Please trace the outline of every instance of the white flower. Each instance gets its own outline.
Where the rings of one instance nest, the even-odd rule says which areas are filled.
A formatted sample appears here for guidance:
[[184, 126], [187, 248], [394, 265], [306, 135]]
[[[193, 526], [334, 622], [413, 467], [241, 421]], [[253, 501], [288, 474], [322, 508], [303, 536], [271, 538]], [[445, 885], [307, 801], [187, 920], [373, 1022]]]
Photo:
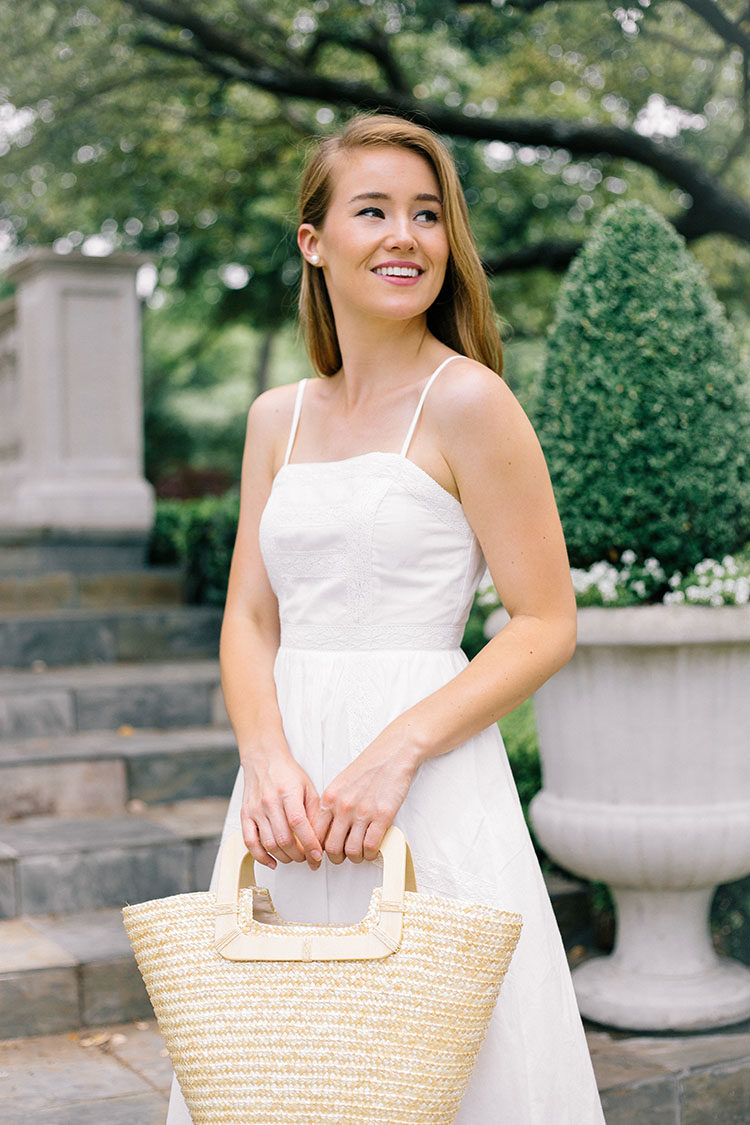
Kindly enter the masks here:
[[622, 553], [620, 561], [626, 566], [630, 566], [635, 563], [637, 557], [635, 553], [632, 549], [628, 549]]
[[721, 606], [725, 603], [723, 597], [719, 594], [713, 594], [710, 599], [710, 604], [713, 606]]
[[674, 589], [679, 586], [681, 582], [683, 577], [681, 572], [677, 571], [669, 578], [668, 582], [671, 588]]
[[685, 599], [685, 594], [681, 591], [677, 590], [677, 591], [666, 593], [663, 600], [665, 604], [677, 604], [684, 603]]
[[737, 605], [746, 604], [750, 601], [750, 579], [744, 576], [740, 576], [736, 581], [735, 594], [735, 601]]
[[633, 584], [633, 589], [636, 594], [640, 597], [645, 597], [647, 588], [645, 582], [642, 580], [636, 580]]

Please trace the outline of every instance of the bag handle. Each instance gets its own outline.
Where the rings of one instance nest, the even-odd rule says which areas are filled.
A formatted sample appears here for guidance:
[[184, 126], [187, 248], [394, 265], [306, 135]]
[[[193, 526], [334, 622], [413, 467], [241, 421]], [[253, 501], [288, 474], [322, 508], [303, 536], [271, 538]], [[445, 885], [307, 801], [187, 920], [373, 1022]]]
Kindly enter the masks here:
[[242, 889], [255, 886], [254, 860], [246, 848], [241, 832], [234, 833], [223, 843], [219, 868], [216, 913], [215, 950], [223, 958], [234, 961], [300, 961], [381, 959], [396, 951], [401, 941], [405, 890], [417, 891], [411, 853], [403, 833], [393, 824], [385, 833], [380, 849], [383, 860], [383, 882], [379, 917], [367, 931], [346, 935], [331, 933], [305, 933], [306, 927], [256, 925], [251, 932], [239, 928], [239, 894]]

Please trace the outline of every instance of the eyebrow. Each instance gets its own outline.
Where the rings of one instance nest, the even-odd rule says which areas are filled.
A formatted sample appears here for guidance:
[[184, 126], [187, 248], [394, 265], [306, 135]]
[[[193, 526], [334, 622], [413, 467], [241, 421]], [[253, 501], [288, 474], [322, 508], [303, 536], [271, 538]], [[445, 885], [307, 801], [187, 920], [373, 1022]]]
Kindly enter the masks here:
[[[350, 204], [359, 200], [371, 199], [390, 200], [393, 198], [386, 193], [375, 191], [370, 191], [358, 194], [348, 201]], [[442, 201], [438, 196], [428, 193], [421, 193], [414, 197], [415, 201], [435, 202], [442, 206]]]

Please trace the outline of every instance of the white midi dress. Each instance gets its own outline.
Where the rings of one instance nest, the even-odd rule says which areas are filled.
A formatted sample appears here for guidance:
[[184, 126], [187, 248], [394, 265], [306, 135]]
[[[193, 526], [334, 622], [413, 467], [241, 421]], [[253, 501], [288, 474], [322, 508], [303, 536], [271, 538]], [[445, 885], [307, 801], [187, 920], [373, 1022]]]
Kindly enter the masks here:
[[[459, 502], [406, 455], [427, 393], [446, 361], [428, 379], [400, 452], [373, 452], [333, 462], [290, 462], [307, 380], [300, 382], [284, 464], [276, 476], [260, 525], [260, 548], [279, 606], [281, 637], [273, 673], [288, 746], [321, 791], [391, 720], [454, 677], [468, 662], [459, 645], [475, 591], [486, 566], [480, 548]], [[422, 765], [395, 820], [411, 844], [419, 889], [521, 912], [522, 933], [455, 1125], [603, 1125], [604, 1119], [560, 934], [524, 818], [500, 734], [494, 725], [457, 748]], [[275, 872], [259, 869], [280, 915], [296, 921], [343, 923], [362, 918], [381, 873], [373, 863], [334, 865], [325, 860], [317, 873], [302, 864], [279, 865]], [[241, 769], [228, 808], [224, 836], [239, 829], [242, 785]], [[166, 1125], [189, 1125], [191, 1118], [175, 1082]]]

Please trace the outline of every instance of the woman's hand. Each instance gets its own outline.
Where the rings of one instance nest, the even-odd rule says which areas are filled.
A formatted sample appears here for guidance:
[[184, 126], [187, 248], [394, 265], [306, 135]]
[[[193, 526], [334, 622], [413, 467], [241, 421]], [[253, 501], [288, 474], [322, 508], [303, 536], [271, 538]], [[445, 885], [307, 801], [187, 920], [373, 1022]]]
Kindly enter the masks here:
[[278, 861], [283, 863], [307, 861], [312, 870], [317, 870], [322, 860], [322, 844], [313, 826], [319, 814], [319, 798], [312, 781], [286, 748], [276, 748], [243, 756], [244, 789], [241, 813], [241, 823], [244, 841], [255, 861], [274, 870]]
[[331, 861], [339, 865], [346, 857], [356, 863], [376, 858], [384, 835], [404, 801], [419, 764], [419, 755], [412, 741], [405, 732], [389, 727], [384, 731], [328, 785], [321, 796], [318, 815], [314, 823], [315, 831]]

